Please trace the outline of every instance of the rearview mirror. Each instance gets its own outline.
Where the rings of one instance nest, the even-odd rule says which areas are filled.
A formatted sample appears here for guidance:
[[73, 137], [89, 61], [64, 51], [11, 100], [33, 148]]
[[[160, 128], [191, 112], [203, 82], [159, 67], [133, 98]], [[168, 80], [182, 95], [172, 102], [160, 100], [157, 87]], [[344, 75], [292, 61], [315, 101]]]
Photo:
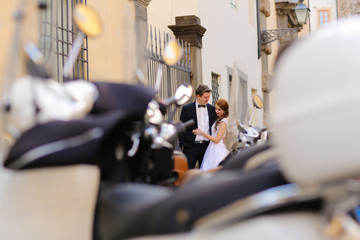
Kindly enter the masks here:
[[253, 103], [256, 108], [261, 109], [263, 108], [263, 102], [260, 96], [259, 95], [255, 95], [253, 98]]
[[179, 62], [183, 55], [183, 50], [176, 40], [172, 39], [167, 44], [164, 50], [163, 59], [166, 64], [171, 66]]
[[77, 57], [80, 51], [85, 36], [93, 37], [97, 36], [102, 32], [102, 28], [99, 16], [95, 10], [83, 4], [79, 4], [74, 7], [73, 17], [76, 25], [80, 31], [77, 36], [74, 42], [70, 53], [69, 54], [67, 62], [64, 64], [63, 77], [68, 78], [72, 70]]
[[258, 95], [254, 95], [252, 99], [253, 101], [253, 105], [254, 105], [250, 119], [248, 124], [249, 124], [250, 127], [252, 124], [252, 120], [256, 109], [262, 109], [263, 107], [263, 103], [262, 98]]
[[183, 84], [179, 86], [175, 93], [174, 97], [178, 106], [185, 104], [191, 97], [192, 93], [192, 86], [190, 84], [184, 85], [186, 84]]
[[79, 4], [75, 6], [74, 11], [73, 17], [76, 25], [79, 29], [81, 32], [90, 37], [94, 37], [99, 35], [102, 31], [102, 27], [100, 22], [100, 18], [95, 10], [83, 4]]

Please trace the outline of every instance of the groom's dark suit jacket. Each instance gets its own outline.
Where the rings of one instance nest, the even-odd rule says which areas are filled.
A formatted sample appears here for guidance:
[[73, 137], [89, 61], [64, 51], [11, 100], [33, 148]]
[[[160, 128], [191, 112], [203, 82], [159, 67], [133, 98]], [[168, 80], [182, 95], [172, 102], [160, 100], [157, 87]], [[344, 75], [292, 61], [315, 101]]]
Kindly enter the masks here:
[[[185, 132], [186, 133], [181, 134], [179, 138], [179, 145], [181, 149], [184, 146], [188, 147], [192, 147], [195, 141], [195, 137], [197, 136], [192, 133], [192, 130], [198, 128], [196, 110], [196, 106], [195, 101], [184, 106], [183, 107], [181, 112], [180, 119], [183, 123], [191, 119], [195, 120], [195, 124], [191, 127], [188, 128]], [[211, 134], [211, 127], [217, 118], [217, 116], [215, 112], [215, 107], [209, 104], [206, 105], [208, 111], [209, 119], [209, 128]]]

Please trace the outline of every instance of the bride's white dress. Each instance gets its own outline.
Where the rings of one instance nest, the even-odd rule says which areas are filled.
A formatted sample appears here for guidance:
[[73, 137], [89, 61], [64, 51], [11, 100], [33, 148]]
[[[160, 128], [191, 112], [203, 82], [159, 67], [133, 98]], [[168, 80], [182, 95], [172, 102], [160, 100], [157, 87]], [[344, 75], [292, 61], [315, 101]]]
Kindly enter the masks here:
[[[220, 142], [216, 144], [216, 143], [210, 141], [210, 142], [204, 155], [204, 156], [200, 169], [205, 171], [213, 168], [217, 167], [220, 162], [228, 155], [229, 151], [227, 150], [222, 138]], [[216, 132], [215, 129], [215, 123], [214, 123], [211, 128], [212, 136], [216, 137], [219, 127], [218, 125]], [[225, 122], [227, 126], [228, 124], [228, 120], [229, 119], [225, 118], [221, 120], [221, 122]], [[224, 137], [227, 134], [225, 133]]]

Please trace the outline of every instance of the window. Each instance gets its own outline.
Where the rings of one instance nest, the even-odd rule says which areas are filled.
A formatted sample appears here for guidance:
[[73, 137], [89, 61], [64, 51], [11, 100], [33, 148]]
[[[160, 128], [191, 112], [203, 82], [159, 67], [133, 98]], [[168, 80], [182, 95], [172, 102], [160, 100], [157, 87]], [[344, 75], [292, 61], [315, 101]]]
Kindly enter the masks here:
[[228, 99], [230, 100], [231, 93], [232, 81], [232, 75], [228, 75]]
[[[72, 19], [72, 11], [75, 5], [79, 3], [86, 4], [86, 0], [57, 0], [59, 1], [46, 0], [47, 7], [41, 15], [41, 27], [40, 48], [44, 56], [54, 67], [52, 70], [52, 77], [61, 82], [65, 80], [63, 77], [63, 67], [71, 50], [73, 42], [76, 38], [78, 29], [77, 31]], [[85, 38], [80, 52], [75, 63], [73, 70], [69, 78], [78, 79], [89, 79], [88, 68], [88, 43], [87, 38]]]
[[318, 26], [320, 27], [328, 24], [330, 21], [331, 20], [330, 11], [329, 9], [324, 9], [326, 10], [322, 9], [324, 10], [318, 10]]
[[246, 123], [248, 111], [248, 105], [249, 107], [248, 100], [248, 91], [247, 76], [242, 74], [239, 74], [240, 77], [239, 78], [240, 83], [239, 86], [239, 95], [238, 100], [240, 108], [240, 122], [244, 124], [245, 123]]
[[219, 98], [219, 81], [220, 75], [213, 73], [211, 74], [211, 79], [212, 79], [211, 83], [212, 93], [212, 105], [216, 106], [215, 105], [215, 103]]
[[232, 81], [233, 75], [232, 77], [233, 71], [233, 69], [227, 66], [226, 65], [227, 70], [228, 82], [228, 98], [230, 102], [230, 99], [232, 85]]

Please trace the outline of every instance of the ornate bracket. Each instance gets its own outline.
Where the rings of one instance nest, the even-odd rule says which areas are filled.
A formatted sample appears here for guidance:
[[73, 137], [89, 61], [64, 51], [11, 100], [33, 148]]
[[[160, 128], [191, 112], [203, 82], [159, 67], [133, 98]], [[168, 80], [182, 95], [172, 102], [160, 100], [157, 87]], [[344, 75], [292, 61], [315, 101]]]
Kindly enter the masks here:
[[136, 1], [140, 3], [144, 6], [147, 7], [151, 1], [152, 0], [138, 0]]
[[295, 28], [285, 28], [283, 29], [279, 29], [265, 30], [261, 30], [260, 33], [261, 44], [265, 44], [270, 43], [276, 40], [292, 39], [291, 38], [291, 34], [297, 32], [297, 29]]

